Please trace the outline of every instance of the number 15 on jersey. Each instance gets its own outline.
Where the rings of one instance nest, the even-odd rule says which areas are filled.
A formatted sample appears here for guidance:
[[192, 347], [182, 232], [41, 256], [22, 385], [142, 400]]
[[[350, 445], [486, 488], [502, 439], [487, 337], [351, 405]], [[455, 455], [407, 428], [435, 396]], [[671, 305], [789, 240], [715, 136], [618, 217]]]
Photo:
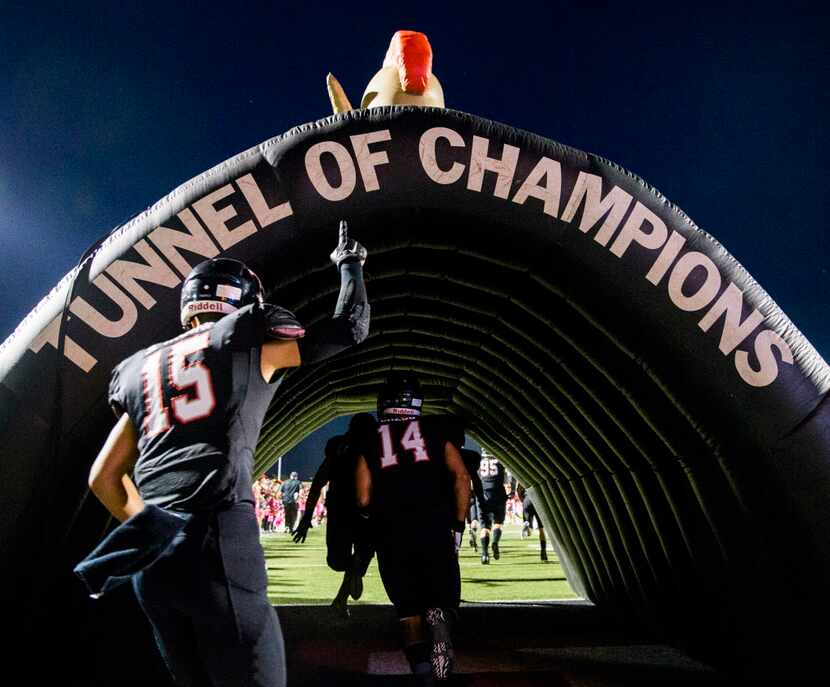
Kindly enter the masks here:
[[[171, 412], [173, 421], [183, 425], [210, 416], [216, 404], [211, 374], [207, 366], [200, 361], [188, 362], [187, 357], [208, 347], [210, 332], [204, 332], [178, 341], [170, 347], [157, 350], [146, 356], [142, 371], [145, 417], [143, 431], [148, 439], [171, 428]], [[162, 366], [167, 368], [167, 384], [163, 383]], [[169, 400], [169, 405], [165, 405], [165, 395]]]

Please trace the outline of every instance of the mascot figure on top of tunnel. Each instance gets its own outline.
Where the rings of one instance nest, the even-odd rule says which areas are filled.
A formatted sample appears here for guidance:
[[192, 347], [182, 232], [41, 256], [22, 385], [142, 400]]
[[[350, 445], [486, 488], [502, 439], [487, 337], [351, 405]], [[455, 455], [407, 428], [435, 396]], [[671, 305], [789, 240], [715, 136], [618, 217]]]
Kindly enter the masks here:
[[[359, 107], [364, 109], [392, 105], [403, 105], [445, 108], [443, 89], [438, 79], [432, 72], [432, 48], [425, 34], [414, 31], [402, 30], [396, 32], [392, 38], [381, 69], [372, 77], [365, 90]], [[355, 109], [351, 104], [343, 88], [337, 79], [330, 72], [327, 76], [327, 88], [332, 107], [335, 114]]]

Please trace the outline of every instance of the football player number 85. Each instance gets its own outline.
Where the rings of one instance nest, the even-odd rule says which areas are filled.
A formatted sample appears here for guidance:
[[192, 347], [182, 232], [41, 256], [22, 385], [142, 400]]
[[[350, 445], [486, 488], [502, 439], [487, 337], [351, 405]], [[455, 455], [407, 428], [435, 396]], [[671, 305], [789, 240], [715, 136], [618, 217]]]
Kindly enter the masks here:
[[[167, 349], [159, 350], [146, 357], [142, 371], [145, 408], [144, 432], [148, 438], [171, 428], [171, 409], [173, 418], [179, 424], [186, 424], [209, 416], [215, 407], [215, 397], [210, 371], [202, 362], [188, 362], [186, 357], [209, 346], [209, 331], [183, 339]], [[165, 406], [162, 364], [166, 364], [169, 388], [183, 393], [170, 396], [169, 406]]]
[[[407, 426], [400, 440], [400, 444], [403, 449], [414, 452], [414, 462], [429, 461], [430, 459], [420, 431], [419, 421], [412, 419]], [[393, 445], [390, 426], [386, 424], [381, 424], [378, 431], [381, 437], [382, 448], [381, 467], [386, 468], [398, 465], [398, 456]]]

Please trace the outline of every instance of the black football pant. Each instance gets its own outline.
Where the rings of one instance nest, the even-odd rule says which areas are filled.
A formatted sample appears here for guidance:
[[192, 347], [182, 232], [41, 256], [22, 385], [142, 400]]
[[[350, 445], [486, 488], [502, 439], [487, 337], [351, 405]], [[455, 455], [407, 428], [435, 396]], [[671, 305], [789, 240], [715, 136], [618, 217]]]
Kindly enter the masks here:
[[423, 614], [429, 608], [455, 609], [459, 606], [461, 585], [458, 558], [455, 553], [453, 536], [448, 526], [435, 529], [420, 531], [418, 537], [401, 542], [399, 537], [391, 533], [379, 539], [377, 552], [379, 570], [384, 587], [400, 618]]
[[329, 507], [327, 517], [326, 530], [327, 564], [332, 570], [342, 572], [349, 569], [353, 550], [359, 558], [362, 566], [360, 572], [364, 576], [375, 552], [373, 539], [367, 523], [363, 521], [352, 509], [340, 510]]
[[172, 556], [163, 559], [133, 578], [133, 587], [139, 602], [152, 626], [159, 650], [177, 685], [185, 687], [285, 687], [286, 677], [283, 638], [276, 614], [266, 595], [267, 583], [264, 556], [258, 540], [258, 528], [252, 509], [236, 507], [212, 517], [209, 522], [195, 517], [179, 536], [183, 540]]
[[484, 503], [479, 505], [480, 524], [482, 529], [492, 530], [494, 524], [503, 525], [506, 513], [506, 500], [499, 498], [488, 498]]

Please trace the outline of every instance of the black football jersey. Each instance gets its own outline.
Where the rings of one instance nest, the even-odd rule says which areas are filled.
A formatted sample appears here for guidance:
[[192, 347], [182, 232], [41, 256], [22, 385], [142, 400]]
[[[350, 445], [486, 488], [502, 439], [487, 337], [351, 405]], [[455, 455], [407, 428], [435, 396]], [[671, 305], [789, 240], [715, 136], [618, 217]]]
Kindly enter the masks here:
[[484, 499], [483, 486], [479, 473], [481, 458], [481, 454], [471, 449], [461, 448], [460, 453], [466, 469], [470, 476], [472, 484], [474, 497], [480, 502]]
[[375, 439], [368, 442], [364, 454], [372, 474], [372, 507], [381, 530], [398, 531], [402, 522], [414, 522], [422, 526], [438, 525], [449, 528], [451, 521], [451, 501], [448, 491], [449, 472], [446, 466], [444, 449], [447, 440], [439, 425], [431, 424], [428, 417], [379, 423]]
[[479, 464], [478, 473], [481, 480], [485, 498], [489, 500], [493, 499], [498, 500], [507, 498], [504, 486], [505, 480], [505, 469], [501, 462], [495, 457], [489, 456], [487, 457], [482, 457]]
[[128, 413], [138, 433], [138, 457], [133, 478], [146, 503], [188, 512], [210, 509], [241, 501], [253, 501], [251, 486], [254, 452], [265, 413], [283, 375], [278, 373], [270, 383], [263, 380], [260, 367], [261, 347], [270, 324], [268, 308], [249, 305], [213, 323], [206, 323], [177, 337], [142, 350], [123, 361], [113, 370], [108, 398], [114, 409]]

